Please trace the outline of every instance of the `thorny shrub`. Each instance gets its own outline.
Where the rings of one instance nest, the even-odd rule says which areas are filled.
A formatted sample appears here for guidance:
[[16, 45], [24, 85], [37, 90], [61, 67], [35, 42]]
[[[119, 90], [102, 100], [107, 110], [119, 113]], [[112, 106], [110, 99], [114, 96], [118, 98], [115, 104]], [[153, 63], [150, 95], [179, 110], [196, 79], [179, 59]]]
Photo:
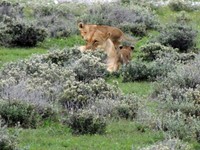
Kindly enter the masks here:
[[47, 6], [42, 5], [35, 8], [33, 8], [35, 20], [36, 20], [38, 26], [44, 27], [47, 30], [50, 37], [54, 37], [59, 38], [64, 37], [68, 37], [78, 32], [76, 26], [74, 26], [76, 23], [76, 18], [74, 14], [67, 9], [63, 10], [62, 9], [58, 7], [58, 8], [52, 5], [45, 5]]
[[197, 35], [197, 31], [194, 29], [189, 25], [185, 23], [174, 23], [169, 25], [168, 25], [162, 29], [160, 35], [156, 38], [156, 42], [157, 41], [162, 44], [166, 46], [170, 46], [174, 48], [178, 48], [180, 52], [187, 52], [191, 51], [192, 48], [195, 47], [195, 39]]
[[69, 119], [67, 121], [68, 126], [71, 128], [73, 133], [76, 134], [97, 134], [95, 133], [101, 134], [105, 132], [106, 126], [106, 122], [105, 118], [97, 114], [96, 114], [90, 110], [79, 110], [78, 112], [70, 114], [69, 117]]
[[170, 0], [168, 5], [171, 10], [176, 11], [184, 11], [182, 10], [187, 11], [192, 11], [193, 9], [190, 3], [189, 4], [187, 0]]
[[154, 14], [149, 10], [138, 6], [132, 7], [134, 8], [127, 7], [111, 4], [104, 4], [100, 5], [93, 5], [88, 7], [88, 12], [81, 16], [80, 15], [80, 19], [81, 19], [87, 23], [96, 24], [102, 24], [106, 25], [117, 26], [123, 23], [126, 23], [133, 24], [132, 26], [139, 24], [143, 24], [147, 27], [145, 28], [148, 29], [156, 28], [157, 24], [156, 18]]
[[35, 128], [39, 125], [40, 125], [46, 120], [55, 120], [56, 118], [56, 113], [54, 109], [53, 111], [53, 108], [46, 106], [43, 107], [32, 104], [27, 103], [17, 100], [13, 100], [9, 102], [5, 102], [2, 104], [0, 104], [0, 116], [4, 119], [6, 124], [10, 127], [15, 127], [13, 126], [19, 125], [24, 128]]
[[140, 57], [142, 58], [142, 60], [148, 61], [152, 61], [159, 57], [159, 54], [162, 52], [168, 53], [177, 51], [177, 49], [174, 49], [170, 47], [167, 47], [159, 43], [150, 43], [145, 45], [144, 44], [141, 48], [142, 53], [143, 52]]
[[156, 143], [147, 147], [143, 148], [138, 148], [141, 150], [170, 150], [168, 149], [175, 150], [192, 150], [192, 148], [189, 144], [182, 141], [179, 139], [175, 138], [173, 139], [167, 139], [163, 141], [159, 142]]
[[145, 28], [147, 28], [145, 24], [143, 23], [129, 23], [125, 22], [123, 23], [122, 23], [118, 25], [120, 29], [126, 33], [129, 33], [135, 36], [140, 36], [142, 37], [146, 35], [147, 33], [147, 29]]
[[18, 3], [11, 3], [7, 1], [4, 1], [0, 2], [0, 20], [2, 21], [4, 16], [8, 16], [12, 18], [22, 18], [24, 16], [23, 11], [24, 8]]
[[16, 150], [17, 148], [16, 135], [14, 134], [11, 135], [8, 130], [6, 126], [4, 124], [2, 119], [0, 119], [0, 146], [1, 150]]
[[154, 94], [156, 93], [157, 97], [156, 98], [160, 104], [160, 108], [163, 112], [169, 112], [165, 114], [164, 113], [162, 119], [161, 117], [162, 122], [162, 126], [163, 130], [170, 134], [172, 136], [178, 137], [182, 139], [188, 139], [186, 140], [195, 139], [199, 141], [200, 120], [199, 119], [200, 115], [199, 94], [200, 89], [199, 86], [200, 82], [199, 75], [199, 67], [200, 63], [198, 54], [195, 59], [187, 64], [183, 64], [177, 67], [174, 71], [169, 73], [167, 77], [163, 78], [157, 83], [157, 87]]
[[77, 109], [85, 107], [90, 104], [90, 105], [94, 103], [97, 99], [116, 99], [120, 96], [120, 92], [119, 89], [113, 86], [109, 85], [102, 79], [95, 79], [93, 80], [92, 80], [88, 83], [80, 82], [76, 81], [71, 82], [67, 82], [64, 87], [64, 91], [61, 95], [60, 100], [63, 105], [67, 108], [70, 109], [75, 108], [73, 109]]
[[7, 46], [15, 46], [30, 47], [37, 46], [35, 45], [39, 42], [43, 42], [47, 35], [45, 30], [41, 28], [34, 26], [36, 25], [30, 24], [30, 25], [26, 23], [21, 20], [15, 19], [13, 19], [9, 17], [5, 17], [4, 16], [3, 21], [0, 25], [0, 45]]
[[168, 135], [169, 136], [174, 137], [178, 137], [179, 139], [188, 140], [188, 141], [191, 140], [197, 139], [195, 140], [199, 141], [200, 122], [200, 119], [195, 117], [196, 116], [188, 116], [184, 114], [179, 111], [175, 112], [169, 113], [166, 113], [164, 116], [163, 114], [162, 123], [162, 128]]

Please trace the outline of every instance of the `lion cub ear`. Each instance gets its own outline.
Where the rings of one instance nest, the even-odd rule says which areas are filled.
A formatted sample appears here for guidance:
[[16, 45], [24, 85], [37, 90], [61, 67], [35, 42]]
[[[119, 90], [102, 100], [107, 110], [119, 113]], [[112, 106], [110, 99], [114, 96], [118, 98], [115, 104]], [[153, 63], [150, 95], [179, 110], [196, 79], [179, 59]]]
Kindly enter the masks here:
[[130, 47], [132, 51], [134, 50], [134, 46], [132, 46]]
[[84, 27], [84, 23], [83, 22], [79, 22], [78, 24], [79, 30], [83, 29]]
[[121, 45], [120, 44], [119, 49], [122, 49], [123, 47], [123, 45]]

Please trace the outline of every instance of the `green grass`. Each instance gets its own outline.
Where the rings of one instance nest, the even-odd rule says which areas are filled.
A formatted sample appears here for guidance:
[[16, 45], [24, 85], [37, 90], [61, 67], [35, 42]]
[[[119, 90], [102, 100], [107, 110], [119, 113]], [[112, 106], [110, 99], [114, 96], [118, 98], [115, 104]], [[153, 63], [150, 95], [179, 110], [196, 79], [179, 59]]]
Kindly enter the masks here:
[[79, 46], [84, 44], [85, 43], [83, 39], [82, 40], [81, 36], [77, 35], [73, 35], [73, 36], [66, 38], [49, 38], [44, 41], [44, 42], [39, 45], [41, 47], [46, 49], [53, 48], [60, 48], [62, 49], [68, 47]]
[[130, 82], [122, 82], [122, 79], [120, 78], [111, 78], [107, 79], [107, 81], [110, 85], [111, 84], [115, 83], [116, 80], [118, 83], [119, 88], [121, 89], [123, 93], [128, 94], [134, 93], [135, 94], [139, 96], [148, 96], [151, 92], [152, 94], [153, 88], [153, 84], [150, 82], [144, 81], [138, 82], [140, 81]]
[[18, 47], [14, 48], [4, 47], [0, 47], [0, 68], [6, 63], [8, 62], [15, 61], [22, 59], [28, 58], [29, 57], [33, 54], [41, 54], [48, 53], [46, 52], [50, 49], [62, 49], [66, 47], [70, 47], [77, 46], [84, 44], [84, 42], [81, 38], [80, 36], [76, 35], [68, 38], [62, 39], [58, 39], [54, 38], [50, 39], [46, 39], [43, 43], [40, 43], [37, 47], [31, 48], [22, 48]]
[[0, 67], [2, 67], [2, 65], [8, 62], [15, 61], [30, 57], [33, 54], [43, 54], [47, 52], [47, 50], [40, 48], [35, 47], [37, 48], [10, 48], [0, 47]]
[[22, 130], [19, 139], [20, 147], [30, 146], [30, 150], [87, 150], [129, 150], [134, 147], [143, 146], [149, 145], [163, 139], [163, 136], [161, 132], [147, 130], [143, 132], [137, 130], [137, 124], [130, 121], [120, 120], [122, 121], [115, 121], [109, 124], [107, 128], [106, 133], [102, 135], [71, 135], [69, 128], [65, 127], [61, 125], [54, 125], [37, 129], [30, 129]]

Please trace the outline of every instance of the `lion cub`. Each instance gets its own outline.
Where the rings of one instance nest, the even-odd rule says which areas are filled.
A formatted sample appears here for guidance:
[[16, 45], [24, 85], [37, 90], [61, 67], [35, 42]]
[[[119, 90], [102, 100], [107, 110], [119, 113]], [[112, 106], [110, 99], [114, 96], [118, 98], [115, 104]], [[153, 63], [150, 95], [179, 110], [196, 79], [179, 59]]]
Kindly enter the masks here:
[[134, 49], [134, 47], [132, 46], [120, 46], [118, 52], [119, 60], [121, 64], [128, 64], [131, 60], [131, 55]]
[[108, 39], [105, 43], [110, 45], [110, 47], [107, 47], [105, 50], [107, 54], [107, 70], [110, 72], [114, 72], [118, 70], [122, 64], [128, 64], [131, 60], [131, 56], [132, 52], [134, 49], [134, 47], [132, 46], [120, 46], [118, 52], [115, 48], [114, 45], [110, 39]]
[[[82, 23], [84, 22], [79, 22], [78, 25], [79, 30], [81, 34], [81, 35], [86, 42], [86, 47], [85, 45], [84, 49], [82, 45], [82, 50], [85, 50], [83, 51], [90, 49], [94, 50], [98, 47], [97, 46], [96, 47], [97, 43], [102, 42], [102, 39], [97, 40], [93, 40], [96, 39], [100, 36], [106, 36], [108, 33], [110, 39], [113, 43], [116, 49], [117, 48], [118, 48], [121, 42], [124, 40], [134, 41], [135, 42], [134, 40], [127, 38], [121, 30], [115, 27], [108, 26], [104, 25], [86, 24]], [[101, 45], [102, 44], [98, 44], [100, 47]]]

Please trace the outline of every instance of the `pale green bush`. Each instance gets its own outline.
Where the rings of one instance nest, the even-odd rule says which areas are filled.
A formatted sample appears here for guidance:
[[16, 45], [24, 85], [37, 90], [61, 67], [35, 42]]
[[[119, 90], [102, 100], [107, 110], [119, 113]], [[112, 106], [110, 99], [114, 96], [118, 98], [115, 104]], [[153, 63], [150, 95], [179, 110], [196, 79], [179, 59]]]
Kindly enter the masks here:
[[200, 124], [200, 119], [192, 116], [188, 116], [178, 111], [178, 112], [173, 113], [169, 113], [165, 114], [164, 115], [162, 119], [162, 127], [164, 131], [172, 137], [177, 137], [184, 140], [195, 140], [193, 139], [199, 140], [199, 136]]
[[179, 52], [187, 52], [191, 51], [192, 48], [195, 47], [195, 39], [197, 35], [197, 31], [190, 25], [189, 25], [186, 23], [173, 23], [168, 25], [162, 29], [160, 35], [159, 34], [156, 40], [157, 41], [162, 44], [166, 46], [170, 46], [174, 48], [178, 48], [179, 50]]
[[69, 119], [67, 121], [68, 126], [71, 128], [73, 133], [76, 134], [97, 134], [95, 133], [101, 134], [105, 132], [106, 126], [106, 121], [104, 117], [100, 116], [89, 110], [81, 110], [77, 112], [69, 115]]
[[149, 29], [156, 28], [157, 24], [158, 24], [156, 20], [155, 14], [149, 10], [138, 6], [132, 7], [132, 8], [114, 4], [103, 4], [101, 5], [93, 5], [88, 7], [88, 11], [81, 16], [80, 17], [84, 22], [92, 24], [101, 24], [113, 26], [117, 26], [121, 24], [126, 23], [132, 24], [132, 26], [135, 26], [139, 24], [142, 24], [146, 26], [146, 29]]
[[32, 24], [29, 25], [22, 20], [10, 18], [11, 17], [4, 17], [2, 22], [0, 25], [0, 45], [5, 46], [16, 46], [27, 47], [31, 47], [36, 46], [38, 42], [43, 42], [47, 35], [45, 30], [39, 27]]
[[174, 49], [170, 47], [167, 47], [159, 43], [150, 43], [145, 45], [144, 44], [141, 48], [142, 53], [143, 52], [140, 57], [144, 60], [147, 61], [152, 61], [159, 57], [159, 55], [163, 52], [168, 53], [172, 52], [176, 52], [177, 50], [178, 49]]
[[190, 3], [189, 4], [187, 0], [170, 0], [169, 4], [167, 5], [169, 6], [171, 10], [176, 11], [182, 11], [183, 10], [188, 11], [192, 11], [193, 9]]
[[4, 121], [0, 120], [0, 146], [1, 150], [16, 150], [17, 148], [16, 135], [12, 134], [14, 135], [9, 134], [9, 132], [6, 126], [2, 124], [4, 123], [2, 122]]
[[158, 142], [154, 144], [144, 148], [140, 148], [140, 150], [171, 150], [169, 149], [174, 150], [192, 150], [192, 148], [189, 144], [182, 141], [176, 138], [174, 139], [167, 139], [161, 142]]

